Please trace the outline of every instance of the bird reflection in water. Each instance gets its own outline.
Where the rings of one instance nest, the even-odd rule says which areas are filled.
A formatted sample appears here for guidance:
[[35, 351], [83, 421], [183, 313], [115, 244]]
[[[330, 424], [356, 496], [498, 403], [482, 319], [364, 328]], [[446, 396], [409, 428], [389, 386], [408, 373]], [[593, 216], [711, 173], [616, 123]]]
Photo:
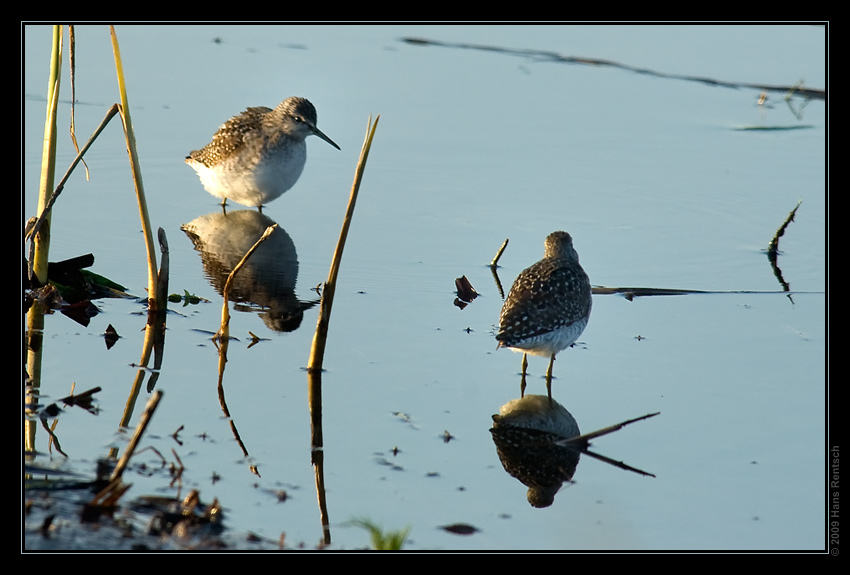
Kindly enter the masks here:
[[507, 472], [528, 487], [527, 496], [529, 503], [535, 507], [548, 507], [553, 503], [555, 495], [564, 483], [572, 479], [579, 461], [580, 452], [573, 448], [559, 445], [556, 441], [581, 435], [576, 420], [561, 404], [542, 395], [527, 395], [522, 398], [513, 400], [502, 406], [498, 415], [493, 415], [493, 426], [490, 430], [501, 462]]
[[631, 423], [654, 416], [659, 413], [650, 414], [582, 435], [575, 419], [560, 403], [544, 395], [527, 395], [521, 398], [510, 401], [500, 408], [500, 413], [493, 416], [493, 425], [490, 430], [500, 461], [507, 472], [528, 487], [527, 498], [531, 505], [538, 508], [548, 507], [554, 502], [554, 498], [565, 482], [571, 482], [582, 453], [625, 470], [648, 476], [654, 475], [589, 450], [589, 440], [618, 430]]
[[[278, 332], [289, 332], [299, 328], [303, 318], [303, 312], [317, 304], [318, 300], [302, 301], [297, 298], [295, 290], [299, 267], [295, 245], [284, 229], [278, 227], [258, 248], [236, 275], [229, 297], [237, 304], [235, 309], [252, 310], [261, 309], [260, 316], [269, 328]], [[276, 223], [270, 218], [256, 210], [238, 210], [226, 212], [214, 212], [197, 218], [181, 227], [200, 254], [205, 274], [218, 293], [222, 294], [228, 275], [268, 227]]]

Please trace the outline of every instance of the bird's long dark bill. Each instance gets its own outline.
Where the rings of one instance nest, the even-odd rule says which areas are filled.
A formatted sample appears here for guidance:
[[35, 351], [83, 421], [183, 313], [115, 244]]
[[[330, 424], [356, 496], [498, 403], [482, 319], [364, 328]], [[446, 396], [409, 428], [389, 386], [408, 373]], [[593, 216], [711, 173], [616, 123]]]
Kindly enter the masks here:
[[313, 133], [340, 151], [340, 147], [327, 136], [316, 127], [312, 127]]

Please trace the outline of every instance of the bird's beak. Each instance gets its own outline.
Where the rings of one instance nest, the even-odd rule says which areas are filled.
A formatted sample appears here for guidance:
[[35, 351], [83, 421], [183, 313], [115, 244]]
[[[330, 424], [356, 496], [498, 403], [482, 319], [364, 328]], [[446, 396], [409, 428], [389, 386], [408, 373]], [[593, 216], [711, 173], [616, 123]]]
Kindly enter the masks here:
[[314, 134], [334, 147], [340, 151], [340, 147], [334, 142], [331, 139], [315, 126], [311, 126], [311, 129]]

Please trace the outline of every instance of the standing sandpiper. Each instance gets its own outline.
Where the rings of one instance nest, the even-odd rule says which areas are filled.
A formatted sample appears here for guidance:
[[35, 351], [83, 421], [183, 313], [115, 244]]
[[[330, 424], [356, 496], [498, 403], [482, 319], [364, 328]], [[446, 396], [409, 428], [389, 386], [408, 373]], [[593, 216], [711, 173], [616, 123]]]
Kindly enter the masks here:
[[573, 246], [571, 236], [562, 230], [547, 235], [543, 259], [522, 271], [512, 285], [501, 312], [499, 330], [495, 337], [499, 343], [498, 347], [506, 347], [523, 353], [521, 391], [523, 397], [526, 383], [527, 354], [550, 356], [550, 361], [546, 376], [547, 390], [550, 400], [553, 362], [556, 354], [572, 345], [585, 329], [591, 312], [592, 294], [589, 279], [579, 262], [579, 257]]
[[317, 128], [317, 115], [314, 105], [304, 98], [289, 97], [273, 109], [265, 107], [251, 107], [224, 123], [213, 136], [212, 141], [200, 150], [192, 151], [184, 161], [196, 171], [205, 189], [212, 195], [222, 199], [222, 206], [229, 199], [244, 205], [260, 207], [277, 198], [293, 186], [301, 174], [306, 161], [306, 138], [313, 133], [339, 150], [339, 146]]

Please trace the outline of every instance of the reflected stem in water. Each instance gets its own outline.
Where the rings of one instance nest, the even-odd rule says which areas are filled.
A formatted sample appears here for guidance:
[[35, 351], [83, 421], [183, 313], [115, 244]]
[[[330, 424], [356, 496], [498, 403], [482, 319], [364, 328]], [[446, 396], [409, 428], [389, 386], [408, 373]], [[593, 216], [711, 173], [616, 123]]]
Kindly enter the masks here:
[[[249, 452], [243, 441], [229, 410], [226, 401], [223, 382], [223, 378], [225, 367], [227, 360], [227, 351], [230, 339], [228, 336], [214, 341], [219, 353], [217, 388], [220, 406], [224, 415], [228, 421], [233, 435], [243, 454], [246, 459], [249, 457]], [[249, 470], [258, 477], [262, 477], [259, 472], [257, 466], [249, 463]]]
[[[162, 367], [164, 356], [164, 345], [167, 310], [167, 303], [159, 308], [149, 306], [152, 298], [148, 297], [148, 312], [142, 351], [138, 366], [138, 370], [131, 389], [119, 426], [123, 428], [128, 428], [146, 371], [151, 373], [146, 390], [150, 394], [155, 387]], [[162, 256], [160, 269], [157, 275], [157, 280], [155, 284], [158, 294], [154, 294], [154, 300], [157, 295], [167, 294], [170, 267], [169, 250], [166, 235], [163, 229], [159, 227], [158, 236]], [[118, 450], [114, 447], [109, 450], [109, 458], [116, 458]], [[154, 357], [153, 368], [149, 369], [148, 365], [152, 354]], [[167, 297], [163, 297], [160, 301], [167, 302]]]
[[[38, 394], [41, 382], [43, 345], [44, 315], [44, 306], [36, 301], [27, 312], [27, 331], [26, 346], [27, 360], [26, 403], [25, 407], [29, 412], [38, 402]], [[25, 451], [29, 453], [35, 453], [35, 442], [36, 422], [28, 417], [24, 419], [24, 441]]]
[[[227, 349], [229, 345], [230, 337], [229, 327], [230, 315], [229, 311], [230, 293], [236, 276], [259, 246], [279, 227], [276, 223], [267, 227], [260, 238], [255, 242], [229, 274], [222, 291], [223, 301], [221, 326], [212, 339], [219, 352], [218, 377], [217, 387], [221, 408], [230, 423], [231, 430], [246, 459], [249, 453], [242, 440], [227, 406], [224, 393], [223, 378], [227, 357]], [[259, 477], [260, 475], [256, 466], [249, 463], [249, 468], [252, 473]]]
[[316, 489], [323, 535], [323, 541], [325, 545], [331, 544], [331, 538], [329, 526], [329, 518], [324, 477], [324, 460], [322, 422], [322, 390], [321, 379], [322, 375], [320, 370], [308, 371], [308, 396], [311, 424], [311, 462], [314, 468]]

